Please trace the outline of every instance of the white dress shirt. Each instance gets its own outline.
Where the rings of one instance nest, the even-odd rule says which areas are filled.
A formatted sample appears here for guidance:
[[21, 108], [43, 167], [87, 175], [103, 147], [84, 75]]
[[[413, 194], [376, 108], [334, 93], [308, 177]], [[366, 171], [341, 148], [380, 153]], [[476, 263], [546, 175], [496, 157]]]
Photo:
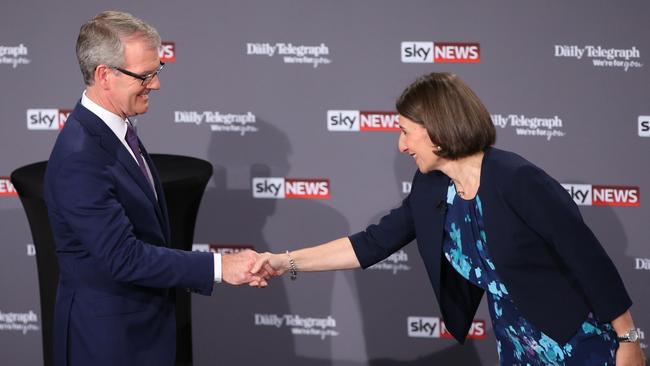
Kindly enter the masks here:
[[[107, 110], [96, 103], [89, 98], [84, 90], [81, 100], [81, 105], [83, 106], [98, 117], [109, 127], [133, 158], [138, 165], [138, 161], [134, 153], [129, 146], [126, 140], [127, 126], [128, 121]], [[214, 281], [220, 283], [222, 280], [222, 270], [221, 255], [217, 253], [214, 253]], [[148, 173], [149, 182], [153, 183], [153, 177], [144, 157], [142, 157], [147, 175]], [[158, 196], [154, 187], [151, 187], [157, 200]]]

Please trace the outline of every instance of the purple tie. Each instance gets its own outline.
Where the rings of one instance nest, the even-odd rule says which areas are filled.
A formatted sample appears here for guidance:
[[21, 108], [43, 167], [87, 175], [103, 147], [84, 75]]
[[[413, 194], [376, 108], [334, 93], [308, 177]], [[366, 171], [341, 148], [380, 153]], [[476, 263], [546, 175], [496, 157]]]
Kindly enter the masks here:
[[153, 185], [149, 178], [149, 176], [146, 170], [142, 156], [139, 146], [139, 143], [137, 135], [134, 129], [131, 124], [132, 123], [127, 122], [127, 128], [126, 139], [127, 143], [131, 149], [135, 156], [140, 169], [147, 181], [153, 189]]

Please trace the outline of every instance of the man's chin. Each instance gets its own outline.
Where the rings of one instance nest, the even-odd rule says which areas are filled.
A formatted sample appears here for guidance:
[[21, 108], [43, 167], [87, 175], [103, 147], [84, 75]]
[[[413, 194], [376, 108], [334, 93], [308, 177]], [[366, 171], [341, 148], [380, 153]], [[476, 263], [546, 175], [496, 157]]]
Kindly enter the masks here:
[[144, 104], [146, 105], [141, 105], [137, 107], [139, 108], [134, 108], [134, 113], [138, 115], [146, 113], [148, 110], [148, 103]]

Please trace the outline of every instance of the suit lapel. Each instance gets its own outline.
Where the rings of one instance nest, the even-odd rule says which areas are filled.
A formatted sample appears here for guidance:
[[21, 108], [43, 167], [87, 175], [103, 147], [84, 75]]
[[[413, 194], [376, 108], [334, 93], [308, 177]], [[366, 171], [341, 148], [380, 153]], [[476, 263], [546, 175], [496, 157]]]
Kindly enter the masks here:
[[164, 190], [163, 191], [162, 183], [154, 163], [150, 156], [141, 142], [139, 142], [142, 153], [151, 173], [153, 180], [154, 186], [156, 190], [158, 198], [158, 208], [157, 213], [160, 212], [159, 221], [160, 219], [162, 225], [167, 245], [171, 243], [171, 236], [170, 231], [168, 214]]
[[[118, 162], [122, 165], [143, 193], [151, 202], [154, 205], [156, 214], [161, 226], [166, 235], [166, 238], [169, 239], [167, 222], [164, 218], [162, 212], [152, 188], [147, 179], [143, 174], [132, 155], [113, 132], [100, 118], [78, 103], [74, 112], [80, 114], [78, 120], [83, 124], [92, 135], [99, 137], [99, 144], [109, 155], [115, 157]], [[152, 163], [148, 160], [149, 165], [153, 175]], [[162, 188], [157, 190], [162, 193]]]

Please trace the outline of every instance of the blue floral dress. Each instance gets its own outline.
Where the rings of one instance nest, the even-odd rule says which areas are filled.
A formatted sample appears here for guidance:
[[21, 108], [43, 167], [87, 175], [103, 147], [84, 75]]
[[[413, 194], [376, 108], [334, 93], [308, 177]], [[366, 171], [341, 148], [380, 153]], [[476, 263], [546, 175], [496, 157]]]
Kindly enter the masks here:
[[483, 209], [478, 195], [472, 200], [464, 200], [456, 194], [455, 185], [451, 183], [448, 190], [447, 199], [448, 208], [445, 224], [445, 237], [443, 247], [445, 257], [462, 276], [473, 284], [485, 290], [487, 294], [489, 309], [497, 342], [497, 349], [501, 365], [614, 365], [614, 358], [618, 345], [615, 332], [609, 323], [599, 323], [591, 313], [567, 344], [559, 344], [527, 321], [519, 311], [511, 298], [505, 285], [500, 279], [489, 254], [483, 219]]

